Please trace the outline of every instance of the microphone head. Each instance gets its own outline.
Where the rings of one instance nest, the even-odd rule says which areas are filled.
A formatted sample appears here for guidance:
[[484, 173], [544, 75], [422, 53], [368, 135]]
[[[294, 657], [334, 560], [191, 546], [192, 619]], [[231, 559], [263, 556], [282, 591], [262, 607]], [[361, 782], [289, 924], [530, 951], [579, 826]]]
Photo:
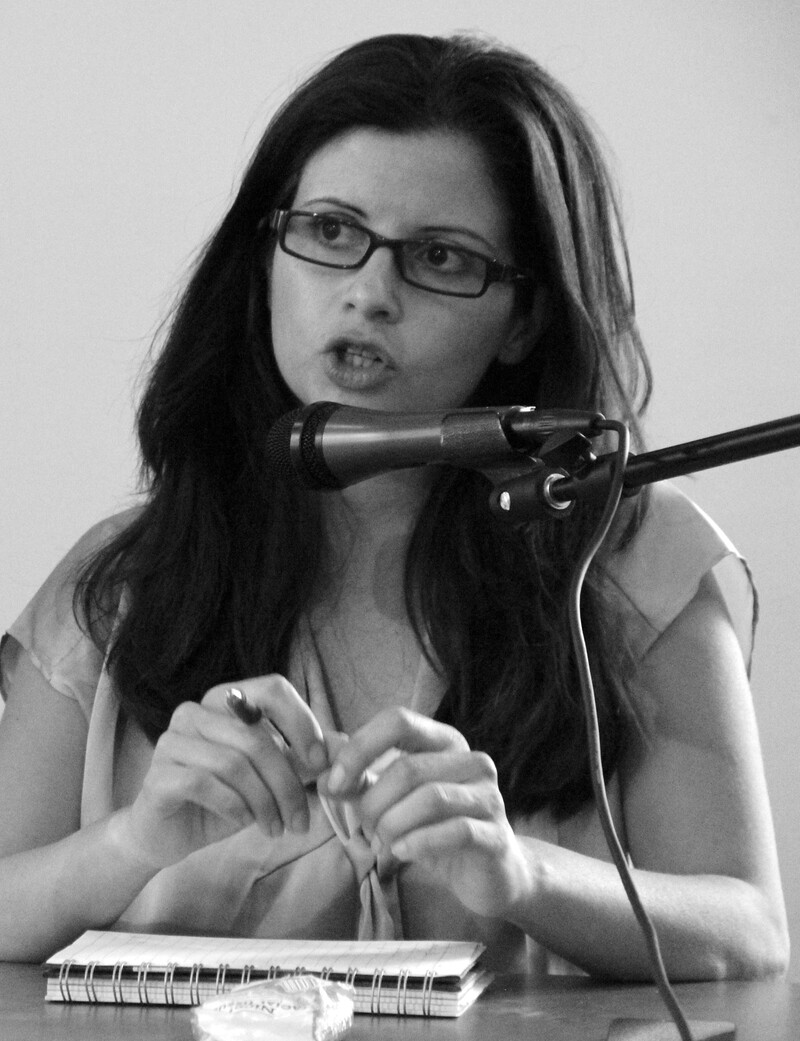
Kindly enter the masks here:
[[321, 454], [316, 450], [316, 438], [319, 428], [323, 426], [333, 412], [342, 406], [332, 402], [317, 402], [282, 415], [273, 425], [267, 435], [266, 450], [266, 464], [279, 478], [298, 480], [311, 489], [331, 488], [338, 489], [343, 485], [325, 464]]
[[281, 416], [272, 426], [267, 434], [266, 447], [266, 460], [268, 468], [281, 479], [296, 478], [297, 473], [291, 462], [290, 449], [291, 433], [295, 422], [302, 410], [297, 409]]

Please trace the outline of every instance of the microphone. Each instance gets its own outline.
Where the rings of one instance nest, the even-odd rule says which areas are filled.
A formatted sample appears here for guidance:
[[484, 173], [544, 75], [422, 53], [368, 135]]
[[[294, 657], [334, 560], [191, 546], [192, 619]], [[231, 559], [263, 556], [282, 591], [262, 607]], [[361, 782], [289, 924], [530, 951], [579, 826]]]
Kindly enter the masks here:
[[600, 433], [595, 424], [604, 420], [600, 413], [518, 406], [467, 408], [438, 412], [404, 413], [365, 409], [328, 402], [316, 402], [283, 415], [272, 427], [267, 437], [267, 465], [280, 476], [297, 478], [310, 489], [343, 488], [388, 471], [441, 463], [476, 470], [503, 468], [526, 462], [530, 452], [544, 444], [553, 434], [568, 431], [590, 436]]

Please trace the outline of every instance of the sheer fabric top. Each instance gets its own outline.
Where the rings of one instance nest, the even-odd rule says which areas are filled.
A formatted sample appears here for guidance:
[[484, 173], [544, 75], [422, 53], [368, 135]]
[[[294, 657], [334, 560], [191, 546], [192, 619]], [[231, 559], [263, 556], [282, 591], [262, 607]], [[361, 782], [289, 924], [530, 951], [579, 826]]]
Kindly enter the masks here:
[[[418, 867], [375, 860], [351, 807], [324, 807], [313, 789], [309, 793], [311, 825], [307, 834], [270, 839], [253, 825], [157, 874], [117, 921], [118, 928], [155, 932], [325, 938], [468, 938], [486, 943], [491, 966], [538, 972], [563, 971], [567, 968], [509, 924], [473, 915]], [[60, 563], [9, 630], [2, 651], [2, 692], [12, 689], [19, 655], [27, 655], [57, 696], [76, 700], [88, 723], [80, 825], [91, 824], [134, 800], [153, 751], [137, 724], [124, 716], [101, 650], [88, 641], [72, 615], [74, 573], [86, 556], [132, 519], [130, 512], [109, 519], [89, 531]], [[633, 656], [640, 659], [694, 596], [704, 575], [714, 573], [747, 663], [751, 657], [756, 597], [746, 564], [719, 528], [690, 500], [672, 485], [657, 485], [644, 524], [631, 544], [611, 559], [607, 569], [609, 599], [621, 615]], [[601, 859], [610, 859], [594, 807], [590, 804], [560, 827], [547, 811], [512, 821], [517, 834], [561, 844]], [[336, 729], [322, 663], [307, 621], [298, 627], [288, 678], [307, 701], [325, 733]], [[445, 681], [421, 652], [411, 708], [429, 716], [434, 714], [445, 690]], [[608, 796], [623, 843], [624, 823], [617, 781], [612, 778]]]

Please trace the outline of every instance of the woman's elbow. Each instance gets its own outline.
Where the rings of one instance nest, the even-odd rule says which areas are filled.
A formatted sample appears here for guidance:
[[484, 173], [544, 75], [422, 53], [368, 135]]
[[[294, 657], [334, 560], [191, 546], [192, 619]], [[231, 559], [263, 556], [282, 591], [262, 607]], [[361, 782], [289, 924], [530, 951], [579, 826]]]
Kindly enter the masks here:
[[760, 906], [754, 913], [740, 935], [739, 942], [723, 961], [722, 978], [734, 979], [763, 980], [782, 977], [788, 972], [790, 958], [790, 936], [782, 901], [779, 908]]
[[778, 927], [773, 928], [752, 953], [746, 964], [747, 971], [740, 973], [738, 978], [759, 979], [766, 979], [784, 977], [788, 971], [790, 959], [790, 942], [788, 927], [784, 924], [782, 928]]
[[789, 932], [782, 899], [772, 900], [756, 887], [738, 880], [726, 880], [729, 888], [726, 899], [716, 905], [715, 912], [706, 917], [700, 912], [703, 923], [692, 939], [673, 948], [669, 962], [672, 978], [678, 981], [766, 980], [783, 977], [788, 971], [790, 954]]

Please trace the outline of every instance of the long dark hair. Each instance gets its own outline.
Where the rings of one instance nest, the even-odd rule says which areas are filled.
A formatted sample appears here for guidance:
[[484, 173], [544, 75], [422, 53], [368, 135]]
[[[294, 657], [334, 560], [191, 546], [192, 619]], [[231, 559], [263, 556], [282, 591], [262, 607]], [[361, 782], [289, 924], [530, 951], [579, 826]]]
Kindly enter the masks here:
[[[334, 136], [357, 126], [407, 132], [443, 129], [469, 134], [481, 144], [508, 209], [515, 263], [533, 268], [548, 297], [546, 328], [524, 362], [515, 366], [492, 364], [470, 404], [527, 404], [597, 410], [627, 421], [637, 439], [638, 417], [649, 394], [649, 371], [636, 330], [626, 250], [613, 190], [594, 132], [571, 96], [532, 60], [512, 50], [471, 37], [437, 38], [396, 34], [363, 41], [338, 55], [296, 90], [269, 123], [227, 216], [206, 246], [178, 307], [138, 410], [138, 428], [147, 501], [135, 519], [83, 569], [76, 593], [76, 612], [98, 645], [108, 641], [111, 617], [123, 586], [130, 604], [113, 638], [109, 662], [125, 710], [155, 740], [180, 702], [199, 699], [211, 685], [248, 675], [285, 671], [298, 619], [308, 604], [322, 541], [317, 495], [276, 477], [264, 466], [263, 449], [273, 421], [297, 405], [275, 366], [264, 286], [264, 241], [256, 229], [272, 208], [290, 205], [306, 160]], [[597, 518], [594, 507], [579, 507], [567, 523], [544, 518], [521, 529], [499, 525], [487, 511], [487, 483], [481, 475], [444, 468], [418, 521], [406, 561], [406, 598], [411, 621], [444, 667], [449, 686], [438, 713], [494, 758], [509, 813], [530, 813], [546, 805], [563, 818], [590, 798], [583, 716], [567, 633], [566, 595], [571, 569]], [[584, 617], [596, 680], [607, 774], [615, 769], [630, 721], [624, 689], [629, 662], [606, 634], [610, 622], [597, 566], [584, 595]], [[517, 305], [532, 306], [524, 292]]]

